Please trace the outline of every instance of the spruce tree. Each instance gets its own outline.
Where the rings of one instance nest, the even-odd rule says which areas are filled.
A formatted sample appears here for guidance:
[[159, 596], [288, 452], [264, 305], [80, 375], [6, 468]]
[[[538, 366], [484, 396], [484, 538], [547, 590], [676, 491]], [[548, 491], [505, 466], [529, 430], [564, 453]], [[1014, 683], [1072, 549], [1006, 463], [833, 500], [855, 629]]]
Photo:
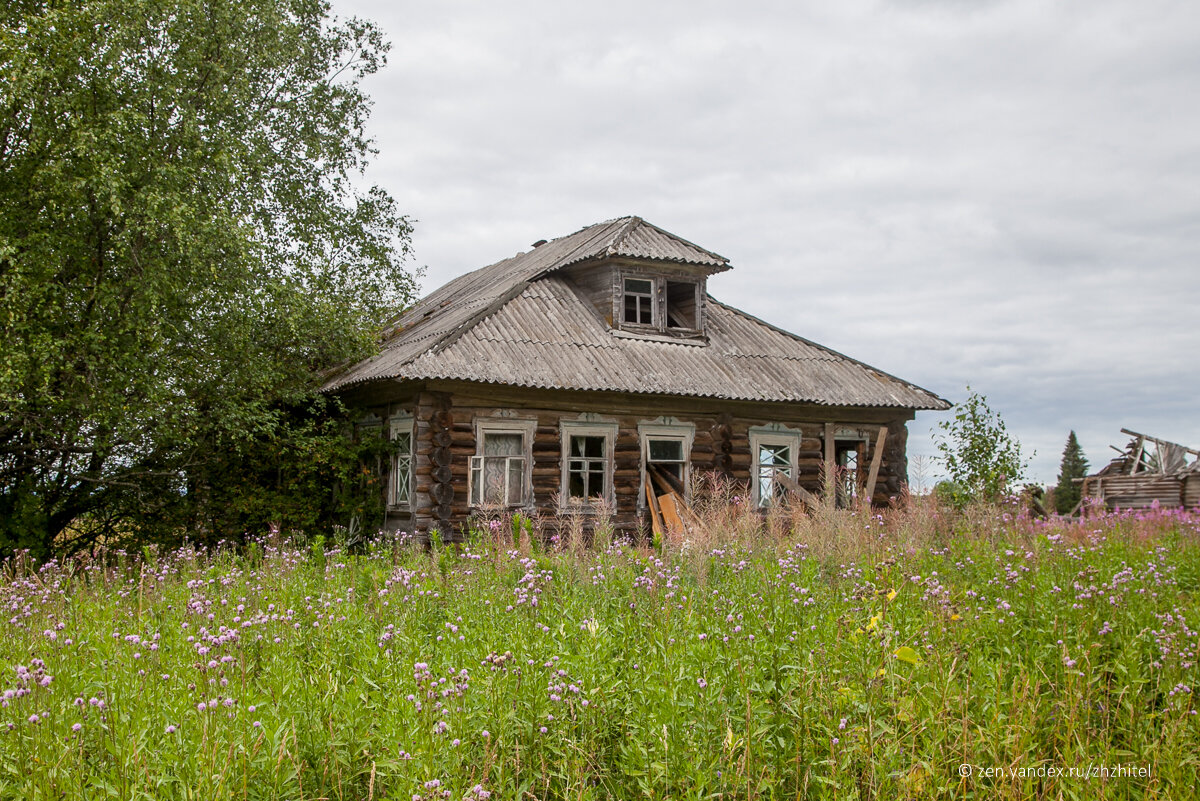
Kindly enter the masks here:
[[1055, 496], [1055, 505], [1059, 514], [1069, 514], [1080, 501], [1082, 488], [1081, 484], [1072, 480], [1087, 476], [1089, 464], [1077, 440], [1076, 433], [1072, 430], [1069, 434], [1063, 453]]

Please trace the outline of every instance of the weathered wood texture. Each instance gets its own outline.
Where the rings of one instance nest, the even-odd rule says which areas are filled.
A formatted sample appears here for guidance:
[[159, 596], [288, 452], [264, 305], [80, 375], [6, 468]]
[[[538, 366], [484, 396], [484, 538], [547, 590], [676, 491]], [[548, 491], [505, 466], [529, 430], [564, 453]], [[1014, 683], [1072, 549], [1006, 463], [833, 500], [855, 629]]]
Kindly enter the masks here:
[[[696, 401], [574, 394], [567, 399], [533, 391], [498, 390], [469, 386], [427, 386], [404, 408], [414, 415], [414, 506], [411, 517], [396, 509], [388, 516], [389, 526], [412, 525], [422, 535], [435, 528], [448, 538], [458, 538], [475, 511], [469, 506], [468, 479], [471, 457], [476, 454], [475, 420], [534, 420], [531, 448], [532, 510], [553, 527], [562, 485], [560, 422], [579, 421], [584, 412], [617, 424], [613, 455], [613, 490], [617, 529], [636, 533], [648, 524], [641, 507], [642, 461], [638, 424], [669, 416], [673, 422], [695, 425], [689, 469], [693, 477], [712, 472], [748, 488], [752, 472], [749, 428], [778, 422], [801, 431], [797, 484], [814, 495], [823, 492], [826, 422], [836, 427], [856, 426], [877, 434], [880, 425], [887, 427], [872, 502], [883, 506], [900, 492], [906, 481], [906, 419], [887, 419], [895, 410], [832, 409], [796, 404], [760, 404], [753, 406]], [[875, 435], [866, 446], [863, 464], [875, 464]], [[397, 402], [369, 409], [380, 416], [397, 411]]]
[[1174, 508], [1184, 505], [1195, 506], [1200, 499], [1200, 488], [1193, 488], [1187, 485], [1196, 479], [1191, 476], [1140, 474], [1141, 475], [1091, 477], [1085, 481], [1083, 491], [1084, 496], [1102, 499], [1108, 508], [1137, 509], [1149, 508], [1156, 503], [1163, 508]]

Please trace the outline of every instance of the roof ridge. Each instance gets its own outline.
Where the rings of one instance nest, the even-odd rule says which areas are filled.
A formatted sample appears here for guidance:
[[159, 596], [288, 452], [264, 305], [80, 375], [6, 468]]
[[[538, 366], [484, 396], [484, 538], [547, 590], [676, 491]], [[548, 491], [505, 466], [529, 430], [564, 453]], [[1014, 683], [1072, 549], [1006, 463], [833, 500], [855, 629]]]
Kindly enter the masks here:
[[617, 254], [619, 244], [624, 241], [639, 223], [645, 223], [642, 219], [635, 215], [627, 217], [627, 221], [623, 227], [613, 238], [610, 242], [605, 251], [605, 256], [612, 256]]

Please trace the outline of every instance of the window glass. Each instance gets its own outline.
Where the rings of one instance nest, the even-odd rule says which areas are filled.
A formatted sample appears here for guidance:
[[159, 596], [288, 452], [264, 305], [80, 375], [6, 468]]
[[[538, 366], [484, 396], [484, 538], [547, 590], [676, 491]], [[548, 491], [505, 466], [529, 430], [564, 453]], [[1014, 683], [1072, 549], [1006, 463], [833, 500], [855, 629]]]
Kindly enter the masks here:
[[653, 281], [649, 280], [626, 278], [624, 282], [624, 322], [643, 325], [653, 325]]
[[477, 505], [520, 505], [526, 501], [525, 460], [524, 452], [525, 440], [523, 434], [506, 431], [489, 432], [485, 430], [482, 435], [482, 454], [471, 459], [471, 503]]
[[570, 440], [570, 457], [568, 461], [568, 497], [585, 499], [600, 495], [605, 495], [605, 478], [607, 463], [605, 456], [605, 438], [601, 436], [591, 436], [571, 435]]
[[666, 461], [682, 461], [683, 457], [683, 445], [682, 441], [674, 439], [669, 440], [654, 439], [649, 440], [649, 459], [651, 462]]
[[685, 472], [683, 442], [678, 439], [648, 439], [648, 463], [677, 480], [681, 485], [685, 483]]

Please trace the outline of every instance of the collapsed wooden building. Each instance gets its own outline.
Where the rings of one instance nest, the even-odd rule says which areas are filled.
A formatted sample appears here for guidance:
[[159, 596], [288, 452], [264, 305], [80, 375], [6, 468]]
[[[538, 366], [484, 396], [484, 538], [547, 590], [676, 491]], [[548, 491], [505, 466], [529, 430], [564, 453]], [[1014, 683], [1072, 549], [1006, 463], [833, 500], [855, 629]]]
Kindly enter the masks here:
[[765, 508], [792, 493], [806, 496], [836, 485], [843, 503], [857, 495], [881, 505], [900, 492], [907, 479], [906, 424], [917, 410], [945, 410], [950, 404], [934, 394], [748, 315], [708, 295], [708, 276], [730, 269], [729, 260], [633, 216], [590, 226], [451, 281], [406, 310], [386, 333], [380, 353], [337, 374], [324, 387], [364, 413], [364, 425], [380, 426], [396, 447], [387, 482], [387, 527], [454, 537], [473, 516], [502, 510], [550, 515], [569, 510], [608, 510], [620, 530], [647, 529], [650, 517], [662, 513], [657, 498], [686, 503], [695, 477], [709, 471], [741, 484], [749, 501]]
[[1122, 428], [1121, 433], [1133, 437], [1124, 450], [1111, 446], [1120, 454], [1101, 470], [1083, 479], [1082, 498], [1102, 501], [1108, 509], [1146, 509], [1156, 505], [1162, 508], [1200, 508], [1200, 457], [1200, 450]]

